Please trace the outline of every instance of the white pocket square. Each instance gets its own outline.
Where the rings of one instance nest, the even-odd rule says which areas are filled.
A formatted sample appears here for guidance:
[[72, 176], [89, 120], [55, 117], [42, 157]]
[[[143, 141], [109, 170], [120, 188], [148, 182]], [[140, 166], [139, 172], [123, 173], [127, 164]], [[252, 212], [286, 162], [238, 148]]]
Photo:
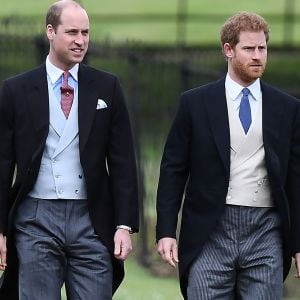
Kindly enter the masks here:
[[96, 108], [97, 110], [107, 108], [107, 105], [104, 100], [100, 99], [98, 99]]

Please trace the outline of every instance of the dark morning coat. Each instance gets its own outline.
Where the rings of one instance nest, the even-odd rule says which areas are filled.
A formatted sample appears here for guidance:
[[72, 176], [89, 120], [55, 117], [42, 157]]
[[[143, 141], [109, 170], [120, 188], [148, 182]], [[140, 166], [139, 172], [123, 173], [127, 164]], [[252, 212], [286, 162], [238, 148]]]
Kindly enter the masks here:
[[[230, 134], [226, 99], [225, 94], [225, 78], [218, 81], [183, 93], [176, 116], [167, 139], [161, 164], [161, 168], [157, 199], [157, 239], [164, 237], [176, 237], [177, 217], [185, 191], [179, 240], [179, 271], [182, 294], [186, 296], [188, 270], [192, 262], [199, 254], [206, 240], [213, 230], [225, 207], [225, 198], [228, 190], [230, 171]], [[262, 96], [262, 109], [263, 137], [266, 165], [274, 201], [281, 219], [281, 227], [284, 261], [284, 279], [289, 272], [292, 254], [300, 251], [300, 113], [298, 100], [261, 82]]]
[[[93, 69], [84, 65], [80, 65], [78, 73], [78, 112], [80, 159], [86, 181], [88, 203], [91, 220], [97, 234], [112, 253], [114, 247], [113, 238], [117, 224], [121, 224], [131, 226], [134, 232], [138, 231], [138, 207], [135, 159], [129, 118], [123, 95], [117, 78], [111, 74]], [[17, 273], [18, 267], [15, 250], [13, 246], [13, 232], [11, 223], [16, 209], [26, 194], [32, 189], [37, 177], [49, 127], [49, 102], [46, 69], [45, 64], [38, 68], [5, 81], [0, 94], [0, 231], [8, 235], [8, 254], [7, 268], [2, 279], [2, 286], [0, 290], [0, 299], [6, 299], [13, 300], [18, 299], [17, 290]], [[124, 275], [123, 264], [113, 258], [114, 274], [113, 291], [117, 288]], [[108, 107], [104, 109], [96, 110], [98, 98], [104, 100]], [[11, 182], [16, 165], [16, 178], [11, 188]]]

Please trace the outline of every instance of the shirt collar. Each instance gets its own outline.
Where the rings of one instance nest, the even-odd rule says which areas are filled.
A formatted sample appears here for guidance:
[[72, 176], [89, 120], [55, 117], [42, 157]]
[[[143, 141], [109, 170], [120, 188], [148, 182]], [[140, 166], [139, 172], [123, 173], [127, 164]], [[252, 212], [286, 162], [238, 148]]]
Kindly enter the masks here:
[[[54, 84], [61, 78], [62, 74], [64, 71], [54, 65], [50, 62], [49, 56], [47, 56], [46, 61], [46, 70], [48, 75], [50, 79], [52, 84]], [[77, 62], [68, 72], [70, 73], [74, 80], [78, 81], [78, 73], [79, 65]]]
[[[225, 83], [225, 87], [229, 95], [234, 101], [238, 99], [241, 94], [241, 92], [244, 87], [239, 84], [232, 79], [231, 78], [229, 74], [227, 72]], [[258, 100], [260, 99], [261, 89], [260, 83], [260, 79], [258, 77], [252, 84], [246, 87], [250, 90], [253, 99]]]

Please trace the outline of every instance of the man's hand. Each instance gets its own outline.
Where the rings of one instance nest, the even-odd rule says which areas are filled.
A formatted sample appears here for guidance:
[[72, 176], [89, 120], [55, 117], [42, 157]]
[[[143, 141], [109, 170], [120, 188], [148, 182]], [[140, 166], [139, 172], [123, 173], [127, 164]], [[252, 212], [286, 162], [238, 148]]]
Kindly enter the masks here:
[[178, 258], [178, 254], [177, 243], [176, 239], [167, 237], [159, 240], [157, 246], [157, 250], [159, 254], [165, 262], [169, 263], [172, 267], [176, 268], [178, 262], [179, 262]]
[[6, 256], [7, 252], [6, 245], [6, 238], [1, 232], [0, 234], [0, 270], [3, 271], [5, 270], [6, 266]]
[[131, 240], [130, 233], [128, 230], [124, 229], [117, 229], [114, 238], [114, 246], [115, 244], [114, 253], [115, 258], [119, 259], [120, 260], [126, 260], [132, 250], [132, 244]]
[[296, 253], [295, 255], [295, 259], [296, 273], [294, 276], [294, 277], [299, 279], [300, 277], [300, 253]]

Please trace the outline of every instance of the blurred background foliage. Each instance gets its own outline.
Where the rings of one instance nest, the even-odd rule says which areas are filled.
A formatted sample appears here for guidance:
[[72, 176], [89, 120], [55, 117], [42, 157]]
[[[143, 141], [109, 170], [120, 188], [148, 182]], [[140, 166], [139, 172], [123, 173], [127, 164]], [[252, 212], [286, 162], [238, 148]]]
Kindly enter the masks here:
[[[86, 63], [119, 75], [124, 88], [132, 120], [138, 161], [140, 195], [141, 233], [134, 237], [135, 252], [132, 258], [126, 263], [127, 275], [124, 283], [118, 291], [114, 299], [119, 300], [173, 300], [181, 299], [178, 284], [176, 280], [177, 272], [169, 268], [159, 260], [155, 250], [155, 202], [160, 160], [167, 133], [175, 112], [180, 93], [185, 90], [214, 80], [225, 74], [227, 69], [219, 43], [219, 31], [226, 18], [239, 11], [249, 11], [261, 14], [269, 23], [271, 31], [268, 66], [262, 79], [296, 96], [300, 96], [300, 58], [300, 1], [290, 0], [203, 0], [110, 0], [81, 0], [90, 15], [90, 27], [91, 41]], [[44, 14], [53, 1], [45, 0], [11, 0], [7, 1], [1, 0], [0, 19], [0, 82], [6, 78], [34, 67], [43, 62], [48, 50], [48, 45], [44, 33]], [[300, 299], [300, 289], [292, 271], [285, 285], [285, 299]]]
[[[216, 44], [220, 25], [232, 13], [243, 10], [256, 12], [263, 15], [268, 21], [272, 29], [272, 35], [271, 44], [281, 44], [285, 42], [299, 45], [300, 37], [297, 33], [300, 28], [300, 2], [295, 0], [269, 0], [263, 1], [255, 0], [251, 1], [243, 0], [215, 0], [211, 1], [187, 0], [155, 0], [151, 1], [139, 0], [115, 0], [111, 1], [97, 0], [82, 0], [81, 2], [86, 8], [89, 13], [92, 26], [91, 35], [92, 39], [97, 40], [123, 41], [134, 40], [141, 41], [153, 44], [170, 44], [183, 43], [188, 45], [211, 44]], [[9, 1], [2, 1], [0, 14], [8, 23], [10, 18], [21, 16], [27, 23], [36, 22], [35, 30], [42, 30], [44, 23], [44, 10], [53, 2], [48, 0], [28, 1], [11, 0]], [[32, 28], [27, 34], [32, 34]]]

